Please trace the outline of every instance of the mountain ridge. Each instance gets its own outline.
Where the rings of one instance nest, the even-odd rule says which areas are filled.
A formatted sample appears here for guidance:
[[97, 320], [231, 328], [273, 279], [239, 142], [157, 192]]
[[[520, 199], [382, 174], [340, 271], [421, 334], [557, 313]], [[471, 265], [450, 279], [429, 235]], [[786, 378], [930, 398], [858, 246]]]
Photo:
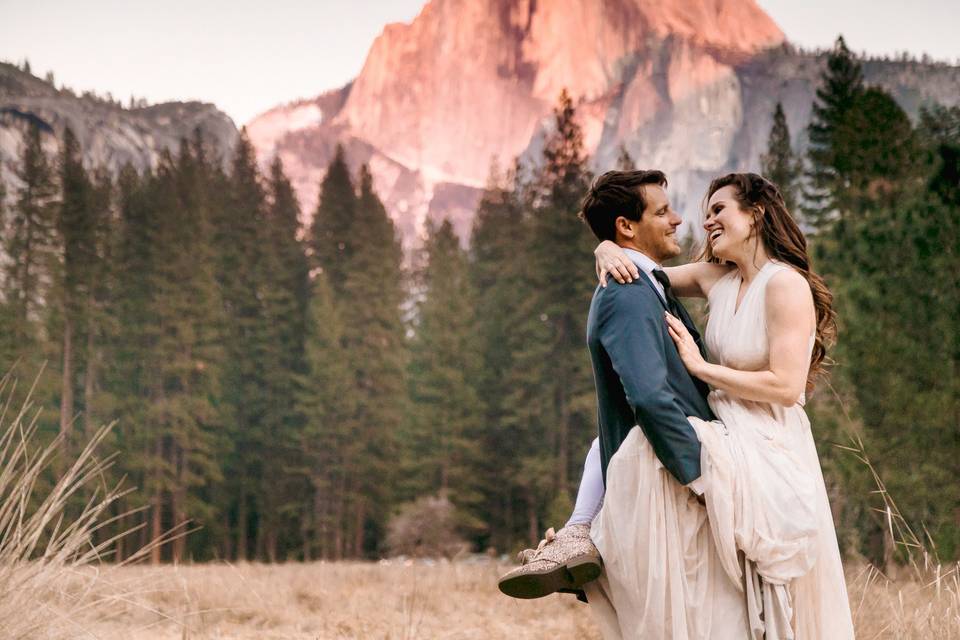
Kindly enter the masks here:
[[[531, 0], [430, 0], [410, 23], [389, 23], [373, 43], [359, 76], [342, 86], [273, 107], [245, 125], [263, 166], [279, 155], [301, 202], [303, 224], [310, 224], [322, 178], [338, 144], [343, 144], [352, 171], [369, 163], [376, 187], [409, 250], [422, 241], [427, 221], [449, 218], [462, 239], [468, 239], [477, 202], [493, 165], [510, 166], [516, 157], [535, 165], [552, 125], [551, 111], [562, 88], [572, 93], [593, 171], [613, 168], [622, 145], [640, 166], [661, 168], [669, 174], [673, 204], [691, 221], [697, 219], [700, 196], [712, 176], [732, 170], [757, 170], [777, 100], [783, 103], [796, 152], [804, 152], [811, 108], [826, 53], [797, 50], [753, 0], [700, 0], [690, 3], [654, 3], [649, 0], [606, 0], [596, 12], [589, 0], [556, 0], [548, 4]], [[140, 169], [155, 166], [161, 153], [198, 128], [226, 163], [239, 135], [234, 122], [212, 103], [192, 102], [124, 106], [88, 93], [79, 95], [0, 62], [0, 180], [15, 194], [14, 172], [28, 124], [43, 123], [45, 149], [55, 155], [61, 130], [69, 123], [77, 133], [87, 165], [116, 169], [128, 162]], [[927, 61], [863, 58], [865, 81], [886, 88], [913, 118], [924, 103], [960, 104], [960, 67]]]
[[51, 157], [56, 155], [64, 128], [69, 125], [75, 134], [83, 154], [83, 162], [88, 168], [104, 167], [115, 173], [127, 162], [139, 170], [156, 167], [164, 150], [176, 151], [182, 138], [190, 139], [198, 128], [212, 149], [226, 165], [240, 135], [232, 119], [211, 103], [195, 101], [132, 105], [127, 108], [115, 101], [88, 92], [78, 95], [68, 88], [57, 88], [47, 80], [41, 79], [8, 63], [0, 62], [0, 178], [7, 187], [7, 194], [13, 194], [17, 185], [14, 168], [19, 161], [26, 131], [31, 124], [40, 125], [43, 148]]
[[[369, 162], [376, 186], [410, 248], [422, 239], [427, 219], [450, 218], [462, 239], [468, 236], [475, 206], [494, 160], [504, 166], [518, 156], [534, 164], [551, 123], [551, 110], [562, 88], [568, 90], [576, 102], [586, 149], [597, 172], [612, 167], [622, 144], [640, 165], [660, 167], [669, 173], [674, 201], [690, 220], [696, 216], [697, 195], [717, 173], [738, 169], [756, 169], [777, 99], [783, 100], [798, 152], [806, 145], [804, 134], [824, 54], [800, 52], [788, 43], [780, 28], [751, 0], [728, 0], [655, 3], [649, 0], [610, 0], [601, 5], [585, 0], [540, 3], [529, 0], [430, 0], [410, 23], [391, 23], [373, 42], [361, 71], [351, 83], [318, 96], [325, 103], [323, 120], [307, 126], [287, 127], [284, 107], [274, 109], [246, 124], [263, 163], [278, 153], [290, 171], [308, 221], [316, 202], [319, 184], [337, 142], [344, 143], [352, 167]], [[942, 78], [928, 84], [901, 74], [897, 62], [865, 60], [866, 79], [889, 89], [913, 116], [921, 103], [936, 101], [952, 104], [960, 100], [960, 69], [946, 65], [919, 65]]]

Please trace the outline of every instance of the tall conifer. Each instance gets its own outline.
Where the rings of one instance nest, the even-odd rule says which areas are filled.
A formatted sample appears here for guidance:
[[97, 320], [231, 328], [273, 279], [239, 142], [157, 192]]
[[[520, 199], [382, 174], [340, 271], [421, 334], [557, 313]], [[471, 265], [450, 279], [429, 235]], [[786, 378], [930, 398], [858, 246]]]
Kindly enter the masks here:
[[[386, 509], [393, 497], [386, 480], [394, 471], [397, 432], [406, 411], [404, 371], [406, 366], [405, 339], [401, 312], [406, 286], [402, 265], [402, 252], [394, 225], [375, 191], [369, 169], [364, 165], [361, 170], [355, 218], [347, 232], [356, 243], [345, 263], [347, 269], [343, 286], [342, 307], [346, 324], [344, 336], [344, 356], [350, 363], [357, 401], [351, 436], [356, 438], [359, 451], [351, 467], [352, 539], [347, 546], [355, 556], [370, 550], [370, 543], [365, 537], [365, 530], [380, 531], [384, 525]], [[338, 271], [329, 272], [332, 280]]]
[[807, 220], [816, 228], [822, 228], [841, 213], [843, 190], [849, 168], [846, 160], [855, 149], [847, 135], [852, 132], [848, 124], [848, 118], [864, 88], [861, 63], [847, 47], [844, 38], [840, 35], [828, 57], [826, 69], [822, 73], [813, 108], [813, 115], [808, 127], [809, 140], [807, 186], [804, 196]]
[[767, 152], [761, 157], [761, 171], [765, 177], [777, 184], [789, 211], [794, 214], [800, 213], [795, 209], [797, 202], [797, 192], [802, 169], [801, 163], [792, 150], [789, 130], [781, 103], [778, 101], [774, 113], [773, 122], [768, 140]]
[[477, 527], [481, 522], [475, 513], [479, 504], [480, 456], [482, 413], [476, 387], [480, 364], [473, 291], [469, 279], [467, 258], [449, 221], [445, 220], [438, 225], [432, 225], [426, 245], [427, 263], [419, 277], [423, 298], [418, 308], [410, 365], [411, 412], [406, 446], [410, 463], [411, 497], [444, 492], [458, 509], [461, 524]]
[[319, 199], [310, 230], [310, 245], [316, 264], [328, 272], [330, 284], [338, 295], [342, 293], [347, 273], [346, 266], [361, 239], [351, 236], [350, 231], [356, 212], [356, 195], [342, 145], [338, 145], [321, 185]]
[[320, 271], [313, 279], [305, 346], [307, 369], [299, 386], [298, 408], [304, 420], [299, 442], [302, 453], [302, 474], [310, 489], [310, 500], [301, 506], [303, 516], [304, 558], [310, 558], [313, 553], [324, 559], [342, 559], [348, 552], [347, 546], [348, 511], [352, 503], [348, 490], [360, 444], [353, 430], [358, 400], [353, 380], [350, 359], [344, 349], [345, 319], [341, 310], [343, 303], [335, 299], [326, 275]]
[[231, 172], [227, 180], [227, 195], [224, 208], [217, 215], [218, 280], [222, 294], [227, 335], [225, 340], [226, 362], [223, 378], [223, 397], [233, 449], [227, 463], [236, 541], [234, 548], [237, 558], [243, 559], [260, 553], [265, 542], [255, 516], [262, 507], [261, 484], [263, 461], [261, 449], [268, 437], [265, 419], [269, 410], [269, 395], [264, 366], [268, 357], [270, 326], [263, 307], [266, 240], [264, 232], [266, 200], [252, 146], [243, 131], [234, 153]]
[[40, 337], [40, 322], [45, 314], [45, 304], [56, 264], [56, 211], [58, 191], [54, 172], [43, 149], [41, 131], [35, 122], [28, 129], [22, 155], [15, 173], [21, 185], [15, 195], [6, 247], [8, 258], [5, 296], [11, 308], [12, 325], [8, 330], [14, 338], [15, 351], [9, 355], [4, 367], [9, 367], [18, 356], [35, 352]]

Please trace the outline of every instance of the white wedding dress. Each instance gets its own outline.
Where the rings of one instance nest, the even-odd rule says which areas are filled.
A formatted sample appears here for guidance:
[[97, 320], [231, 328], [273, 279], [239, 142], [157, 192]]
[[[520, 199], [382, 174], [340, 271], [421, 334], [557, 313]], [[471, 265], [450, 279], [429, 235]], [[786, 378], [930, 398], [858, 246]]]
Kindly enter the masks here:
[[[706, 508], [665, 470], [639, 428], [633, 429], [609, 462], [604, 503], [592, 526], [591, 535], [605, 562], [602, 576], [585, 587], [591, 607], [605, 639], [682, 640], [846, 640], [855, 637], [835, 530], [810, 425], [801, 402], [790, 407], [739, 399], [715, 389], [707, 400], [720, 423], [690, 418], [701, 440], [702, 484]], [[765, 314], [766, 286], [772, 276], [788, 266], [771, 260], [756, 274], [737, 309], [741, 278], [734, 269], [711, 288], [705, 340], [713, 361], [739, 370], [758, 370], [768, 366], [769, 351]]]

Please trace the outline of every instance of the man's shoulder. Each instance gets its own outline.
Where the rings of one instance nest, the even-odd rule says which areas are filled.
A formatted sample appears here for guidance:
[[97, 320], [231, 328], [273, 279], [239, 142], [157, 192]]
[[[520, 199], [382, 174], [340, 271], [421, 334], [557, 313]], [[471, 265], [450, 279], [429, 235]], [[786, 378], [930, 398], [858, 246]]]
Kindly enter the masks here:
[[658, 295], [652, 286], [642, 280], [622, 284], [610, 278], [606, 288], [599, 287], [593, 296], [596, 304], [612, 309], [623, 308], [657, 310], [660, 306]]

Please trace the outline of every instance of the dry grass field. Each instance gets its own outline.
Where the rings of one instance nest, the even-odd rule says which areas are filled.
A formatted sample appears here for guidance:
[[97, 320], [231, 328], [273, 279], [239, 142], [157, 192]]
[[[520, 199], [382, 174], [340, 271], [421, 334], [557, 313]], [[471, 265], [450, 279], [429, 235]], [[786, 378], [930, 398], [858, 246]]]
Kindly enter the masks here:
[[[74, 618], [75, 630], [71, 635], [78, 638], [168, 640], [220, 638], [307, 639], [512, 639], [599, 638], [587, 606], [564, 594], [539, 600], [519, 601], [502, 596], [496, 589], [496, 578], [505, 567], [490, 561], [471, 563], [415, 563], [395, 561], [376, 563], [263, 564], [126, 567], [110, 571], [109, 587], [101, 598], [114, 599], [108, 606], [99, 606]], [[900, 640], [960, 638], [960, 598], [956, 574], [941, 574], [938, 588], [935, 571], [929, 585], [912, 580], [890, 583], [869, 568], [851, 569], [848, 581], [859, 639], [888, 638]], [[81, 574], [62, 583], [61, 598], [89, 582]]]
[[536, 601], [518, 601], [502, 595], [495, 586], [501, 568], [493, 562], [418, 564], [400, 562], [384, 563], [317, 563], [305, 564], [213, 564], [172, 567], [126, 567], [111, 576], [119, 591], [138, 591], [110, 607], [101, 607], [81, 624], [88, 631], [80, 638], [165, 640], [212, 638], [262, 639], [372, 639], [409, 640], [424, 638], [472, 639], [511, 638], [519, 640], [557, 637], [598, 638], [586, 607], [572, 596], [554, 596]]
[[[499, 594], [496, 578], [509, 567], [482, 556], [455, 562], [405, 561], [267, 564], [207, 564], [152, 567], [134, 564], [119, 566], [98, 563], [112, 545], [112, 537], [93, 535], [110, 520], [108, 508], [123, 491], [109, 488], [86, 499], [80, 513], [67, 514], [67, 504], [81, 495], [80, 490], [94, 485], [108, 463], [92, 455], [110, 428], [101, 429], [59, 476], [54, 486], [38, 493], [37, 480], [60, 451], [59, 439], [35, 452], [30, 444], [36, 430], [36, 414], [28, 402], [6, 425], [0, 410], [0, 640], [82, 640], [297, 639], [430, 640], [599, 638], [587, 607], [568, 595], [554, 595], [540, 600], [518, 601]], [[960, 582], [956, 563], [945, 567], [931, 561], [931, 555], [902, 517], [857, 441], [853, 451], [869, 466], [886, 505], [885, 514], [892, 539], [907, 552], [910, 563], [897, 571], [901, 577], [892, 581], [863, 563], [849, 562], [847, 584], [859, 640], [960, 640]], [[152, 548], [170, 538], [164, 535], [139, 551], [132, 560], [147, 557]], [[8, 380], [0, 378], [0, 398]]]

